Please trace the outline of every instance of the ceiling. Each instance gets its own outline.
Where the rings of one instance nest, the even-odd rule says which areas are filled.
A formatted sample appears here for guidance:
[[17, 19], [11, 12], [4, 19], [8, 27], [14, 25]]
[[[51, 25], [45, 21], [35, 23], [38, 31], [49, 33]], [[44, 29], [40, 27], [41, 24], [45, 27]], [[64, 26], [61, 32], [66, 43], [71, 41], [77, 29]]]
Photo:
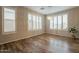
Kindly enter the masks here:
[[26, 8], [32, 9], [33, 10], [42, 14], [49, 14], [58, 12], [69, 9], [76, 7], [77, 6], [27, 6]]

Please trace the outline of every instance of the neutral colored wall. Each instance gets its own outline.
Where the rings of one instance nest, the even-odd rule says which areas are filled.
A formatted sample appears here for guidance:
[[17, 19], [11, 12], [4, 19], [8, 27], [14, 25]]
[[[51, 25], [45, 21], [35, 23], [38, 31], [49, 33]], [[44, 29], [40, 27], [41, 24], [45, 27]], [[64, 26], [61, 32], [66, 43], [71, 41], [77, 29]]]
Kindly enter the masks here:
[[[66, 36], [70, 37], [70, 34], [66, 31], [61, 31], [57, 32], [53, 30], [49, 30], [48, 24], [49, 26], [48, 21], [46, 18], [46, 15], [43, 15], [34, 11], [31, 10], [23, 7], [17, 7], [19, 6], [15, 7], [17, 11], [16, 14], [16, 29], [17, 29], [16, 33], [6, 35], [2, 34], [2, 7], [0, 7], [0, 44], [8, 43], [9, 42], [15, 41], [26, 38], [30, 37], [44, 33], [56, 34], [57, 35]], [[37, 15], [41, 15], [43, 18], [43, 30], [31, 32], [28, 31], [28, 16], [27, 18], [28, 13], [31, 13]], [[71, 27], [72, 26], [76, 26], [78, 29], [79, 31], [79, 7], [69, 10], [56, 13], [52, 14], [50, 14], [50, 16], [53, 15], [63, 14], [64, 13], [68, 13], [69, 17], [68, 18], [68, 24], [69, 22], [68, 26]], [[77, 34], [78, 39], [79, 38], [79, 34]]]
[[[16, 10], [16, 30], [17, 28], [16, 33], [8, 34], [2, 34], [2, 7], [0, 7], [0, 44], [2, 44], [14, 41], [26, 38], [37, 35], [44, 33], [45, 30], [44, 25], [44, 16], [36, 12], [31, 10], [24, 7], [20, 7], [16, 6], [18, 7], [13, 7], [16, 8], [17, 12]], [[43, 17], [42, 21], [43, 19], [43, 30], [42, 30], [31, 32], [28, 31], [28, 17], [27, 16], [29, 12], [35, 14], [42, 16]]]
[[[53, 16], [58, 15], [61, 14], [59, 15], [66, 13], [68, 13], [68, 28], [74, 26], [79, 30], [79, 7], [78, 7], [68, 10], [56, 13], [48, 15], [46, 16]], [[46, 27], [46, 31], [47, 33], [59, 35], [64, 36], [71, 37], [69, 32], [68, 34], [68, 31], [66, 31], [60, 30], [62, 31], [50, 30], [49, 28], [49, 24], [47, 19], [46, 24], [47, 24]], [[79, 34], [75, 35], [78, 37], [76, 38], [79, 38]]]

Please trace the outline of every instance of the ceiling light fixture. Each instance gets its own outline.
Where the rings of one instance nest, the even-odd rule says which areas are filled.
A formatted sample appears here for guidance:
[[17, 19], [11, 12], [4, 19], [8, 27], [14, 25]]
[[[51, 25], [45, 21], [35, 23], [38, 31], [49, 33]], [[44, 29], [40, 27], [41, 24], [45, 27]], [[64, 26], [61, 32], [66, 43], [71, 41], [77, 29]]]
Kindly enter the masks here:
[[47, 16], [47, 19], [50, 20], [53, 18], [51, 16]]
[[51, 7], [53, 6], [49, 6], [47, 7]]
[[46, 9], [42, 7], [43, 8], [39, 8], [42, 10]]

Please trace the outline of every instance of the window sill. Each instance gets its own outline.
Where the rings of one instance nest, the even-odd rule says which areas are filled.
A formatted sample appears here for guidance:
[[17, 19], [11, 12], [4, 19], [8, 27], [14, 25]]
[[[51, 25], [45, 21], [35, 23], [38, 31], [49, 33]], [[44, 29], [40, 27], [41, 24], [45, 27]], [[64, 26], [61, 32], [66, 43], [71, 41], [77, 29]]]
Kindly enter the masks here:
[[15, 34], [17, 32], [13, 31], [15, 32], [2, 32], [3, 35]]

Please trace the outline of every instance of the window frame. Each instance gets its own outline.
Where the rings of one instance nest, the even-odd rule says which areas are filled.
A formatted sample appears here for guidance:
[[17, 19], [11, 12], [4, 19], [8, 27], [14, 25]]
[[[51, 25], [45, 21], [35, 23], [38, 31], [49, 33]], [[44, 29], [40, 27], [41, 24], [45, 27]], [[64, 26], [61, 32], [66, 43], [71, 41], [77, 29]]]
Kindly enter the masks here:
[[[29, 22], [28, 22], [28, 31], [39, 31], [39, 30], [42, 30], [42, 24], [41, 23], [42, 23], [42, 16], [41, 15], [36, 15], [31, 13], [28, 13], [28, 15], [31, 15], [32, 16], [32, 29], [29, 29], [29, 26], [30, 25]], [[41, 17], [41, 23], [39, 21], [40, 21], [40, 17]], [[29, 21], [29, 16], [28, 16], [28, 21]], [[34, 20], [36, 21], [34, 22]], [[41, 25], [41, 28], [40, 28]], [[34, 24], [34, 23], [36, 23]], [[35, 26], [34, 26], [35, 25]], [[35, 27], [35, 28], [34, 28]]]
[[[28, 17], [27, 15], [28, 21], [28, 30], [31, 31], [33, 30], [33, 18], [32, 14], [28, 13]], [[31, 22], [32, 25], [31, 26], [29, 22]], [[31, 16], [29, 16], [29, 15], [30, 15]], [[30, 17], [30, 20], [29, 18]], [[32, 27], [29, 27], [30, 26]]]
[[42, 21], [43, 23], [42, 16], [38, 16], [38, 27], [39, 25], [38, 30], [42, 30], [43, 27], [41, 26], [43, 26], [42, 23], [43, 25]]
[[62, 19], [63, 21], [63, 16], [66, 15], [67, 15], [67, 25], [66, 23], [67, 27], [66, 29], [63, 29], [63, 27], [64, 23], [62, 21], [63, 26], [62, 24], [62, 30], [64, 31], [68, 31], [68, 22], [69, 20], [68, 21], [69, 16], [68, 15], [70, 14], [66, 13], [62, 15]]
[[[16, 24], [17, 26], [16, 21], [17, 23], [16, 18], [16, 8], [8, 7], [2, 7], [2, 34], [12, 34], [16, 33], [17, 29], [16, 29], [17, 27]], [[10, 9], [15, 10], [15, 31], [5, 32], [4, 29], [4, 8], [6, 8]]]
[[[49, 26], [50, 30], [54, 30], [54, 17], [51, 17], [50, 21], [49, 19]], [[51, 25], [51, 23], [52, 23], [52, 24]]]
[[[50, 21], [52, 21], [52, 19], [50, 19], [49, 24], [49, 26], [50, 30], [54, 30], [62, 31], [60, 30], [64, 31], [68, 31], [68, 13], [62, 13], [64, 14], [60, 14], [51, 16], [51, 18], [57, 17], [57, 28], [56, 29], [54, 27], [55, 26], [54, 21], [56, 20], [53, 19], [53, 28], [51, 29], [50, 26]], [[66, 29], [63, 29], [63, 16], [66, 15], [67, 15], [67, 25], [66, 23], [67, 27]], [[61, 29], [58, 28], [59, 26], [58, 27], [59, 21], [58, 23], [59, 19], [58, 20], [59, 15], [61, 18]]]
[[[58, 16], [53, 16], [53, 30], [58, 30]], [[55, 21], [57, 21], [56, 23], [55, 25]], [[56, 19], [55, 20], [55, 18], [56, 18]], [[55, 29], [55, 27], [56, 27], [56, 28]]]
[[[62, 29], [63, 31], [63, 15], [59, 15], [56, 17], [61, 17], [61, 28], [59, 29], [60, 28], [56, 28], [61, 31]], [[59, 27], [59, 19], [57, 19], [58, 23], [57, 27]]]

